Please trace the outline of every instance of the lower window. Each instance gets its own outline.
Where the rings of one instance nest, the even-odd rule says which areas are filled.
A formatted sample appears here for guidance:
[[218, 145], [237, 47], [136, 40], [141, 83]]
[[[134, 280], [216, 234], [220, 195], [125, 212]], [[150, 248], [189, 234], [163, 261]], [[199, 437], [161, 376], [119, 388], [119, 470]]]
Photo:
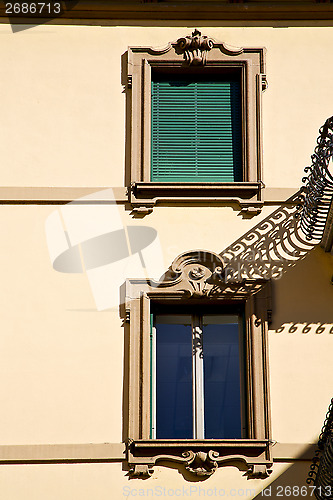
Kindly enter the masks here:
[[185, 252], [176, 258], [160, 281], [128, 278], [125, 289], [125, 336], [128, 353], [124, 403], [128, 408], [127, 418], [126, 455], [130, 473], [134, 477], [149, 477], [157, 463], [178, 465], [180, 469], [201, 477], [211, 476], [218, 467], [232, 463], [246, 471], [248, 478], [267, 478], [272, 463], [270, 434], [267, 335], [271, 304], [270, 297], [270, 282], [266, 280], [251, 280], [230, 283], [223, 280], [224, 263], [220, 256], [209, 251], [198, 250]]
[[150, 438], [155, 439], [232, 439], [247, 438], [245, 402], [243, 314], [238, 310], [223, 314], [205, 308], [185, 312], [156, 308], [151, 317], [152, 323], [151, 346], [151, 429]]

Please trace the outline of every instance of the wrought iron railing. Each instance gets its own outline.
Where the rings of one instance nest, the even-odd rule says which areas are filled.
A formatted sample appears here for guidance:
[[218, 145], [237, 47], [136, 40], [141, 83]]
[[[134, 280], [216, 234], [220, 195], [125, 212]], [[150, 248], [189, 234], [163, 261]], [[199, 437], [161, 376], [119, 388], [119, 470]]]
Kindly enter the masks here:
[[321, 240], [323, 235], [328, 215], [333, 197], [333, 180], [332, 171], [330, 171], [330, 162], [333, 155], [333, 116], [326, 120], [325, 124], [319, 130], [320, 134], [317, 140], [317, 145], [311, 158], [312, 162], [311, 166], [305, 168], [306, 175], [302, 180], [305, 184], [302, 190], [303, 205], [299, 214], [300, 220], [300, 225], [308, 240]]
[[318, 446], [308, 474], [307, 483], [312, 485], [315, 487], [314, 494], [317, 500], [333, 500], [333, 398], [332, 398], [320, 436], [318, 442]]

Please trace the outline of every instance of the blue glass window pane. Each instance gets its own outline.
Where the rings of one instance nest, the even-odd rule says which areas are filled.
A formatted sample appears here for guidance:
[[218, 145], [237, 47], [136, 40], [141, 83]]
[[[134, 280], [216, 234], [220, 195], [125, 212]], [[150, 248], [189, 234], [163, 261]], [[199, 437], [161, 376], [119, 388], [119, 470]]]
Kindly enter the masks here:
[[191, 317], [178, 315], [175, 317], [158, 315], [155, 322], [156, 333], [156, 439], [175, 439], [179, 438], [188, 439], [193, 439], [192, 381], [192, 346]]
[[205, 420], [205, 438], [223, 439], [242, 438], [241, 411], [240, 359], [239, 330], [238, 317], [204, 316], [203, 335], [204, 369], [204, 398]]

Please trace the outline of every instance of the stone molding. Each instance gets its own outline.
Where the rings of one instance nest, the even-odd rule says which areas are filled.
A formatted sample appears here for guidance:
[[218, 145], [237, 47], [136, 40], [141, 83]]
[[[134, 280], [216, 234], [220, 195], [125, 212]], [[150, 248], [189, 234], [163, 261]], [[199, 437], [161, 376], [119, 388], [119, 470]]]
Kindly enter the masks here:
[[[263, 204], [262, 161], [261, 96], [267, 85], [265, 73], [265, 47], [234, 48], [229, 46], [195, 30], [191, 35], [185, 35], [163, 47], [129, 47], [127, 55], [127, 73], [126, 100], [129, 136], [128, 141], [129, 147], [126, 176], [129, 181], [129, 200], [135, 213], [145, 214], [151, 212], [157, 203], [217, 203], [236, 204], [247, 213], [254, 215], [260, 212]], [[240, 79], [242, 88], [242, 132], [243, 178], [242, 182], [222, 183], [170, 182], [164, 183], [150, 182], [151, 148], [151, 83], [154, 73], [180, 73], [189, 71], [197, 71], [215, 75], [236, 72]], [[250, 207], [256, 208], [251, 213]]]
[[[117, 462], [127, 461], [126, 451], [127, 447], [125, 443], [120, 442], [116, 443], [91, 443], [69, 444], [30, 444], [24, 445], [0, 445], [0, 464], [9, 464], [58, 463], [71, 462], [75, 463], [108, 462], [110, 461]], [[316, 444], [304, 443], [277, 443], [272, 445], [272, 453], [273, 461], [284, 462], [291, 462], [299, 460], [307, 461], [311, 461], [316, 449]]]
[[[138, 477], [147, 477], [152, 474], [154, 465], [158, 462], [172, 462], [184, 465], [188, 473], [207, 477], [213, 473], [217, 467], [228, 462], [242, 462], [242, 467], [247, 469], [248, 477], [267, 477], [268, 470], [272, 464], [270, 433], [270, 419], [268, 377], [267, 335], [270, 306], [270, 281], [265, 279], [227, 282], [224, 275], [225, 261], [217, 254], [203, 249], [181, 253], [172, 263], [167, 271], [159, 281], [139, 279], [128, 279], [126, 283], [124, 316], [126, 323], [129, 349], [128, 354], [129, 375], [128, 402], [127, 459], [132, 475]], [[245, 374], [247, 390], [246, 398], [248, 438], [231, 440], [170, 440], [150, 439], [150, 316], [151, 304], [175, 306], [199, 306], [234, 307], [239, 304], [245, 310], [246, 342], [244, 357], [246, 361]]]
[[[289, 26], [298, 21], [305, 20], [309, 23], [321, 21], [333, 20], [333, 5], [327, 2], [311, 2], [307, 1], [291, 2], [264, 1], [258, 2], [251, 0], [245, 3], [241, 2], [231, 2], [227, 0], [216, 2], [209, 2], [201, 0], [194, 0], [190, 2], [184, 2], [177, 0], [171, 3], [167, 2], [149, 1], [135, 1], [127, 2], [104, 0], [80, 0], [74, 7], [69, 9], [65, 8], [63, 14], [55, 19], [39, 18], [39, 20], [53, 24], [96, 24], [97, 19], [103, 24], [124, 23], [147, 20], [159, 21], [164, 20], [185, 20], [212, 21], [220, 20], [224, 22], [233, 21], [288, 21]], [[31, 13], [24, 16], [16, 16], [10, 20], [14, 24], [36, 24], [36, 17]], [[5, 12], [5, 6], [0, 6], [1, 23], [8, 23], [8, 16]]]
[[127, 444], [127, 458], [130, 468], [131, 477], [146, 478], [153, 474], [153, 467], [159, 463], [172, 463], [181, 465], [190, 474], [204, 479], [210, 476], [221, 466], [231, 463], [246, 471], [247, 477], [251, 479], [258, 478], [264, 479], [268, 477], [273, 463], [270, 450], [271, 444], [269, 440], [153, 440], [129, 440]]

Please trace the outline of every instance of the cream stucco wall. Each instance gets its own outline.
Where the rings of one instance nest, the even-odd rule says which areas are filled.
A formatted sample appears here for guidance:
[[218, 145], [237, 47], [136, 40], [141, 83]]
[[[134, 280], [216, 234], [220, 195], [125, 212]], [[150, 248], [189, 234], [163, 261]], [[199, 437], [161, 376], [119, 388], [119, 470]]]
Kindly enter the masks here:
[[[122, 419], [124, 333], [117, 306], [98, 312], [86, 274], [59, 273], [52, 268], [46, 243], [45, 221], [62, 206], [2, 204], [0, 211], [2, 234], [0, 265], [2, 281], [0, 307], [0, 399], [3, 407], [0, 413], [1, 445], [122, 442]], [[160, 46], [192, 31], [186, 27], [163, 28], [153, 27], [38, 26], [13, 34], [8, 25], [0, 25], [0, 42], [3, 46], [0, 85], [2, 100], [0, 131], [2, 150], [1, 186], [80, 186], [85, 187], [124, 186], [125, 138], [125, 97], [121, 80], [121, 57], [129, 46]], [[333, 290], [330, 281], [333, 270], [333, 258], [317, 248], [273, 284], [273, 320], [269, 334], [270, 381], [273, 440], [284, 443], [310, 443], [317, 439], [332, 394]], [[267, 50], [267, 76], [270, 88], [263, 94], [264, 180], [268, 187], [300, 187], [304, 166], [309, 163], [319, 127], [331, 113], [331, 43], [333, 28], [199, 27], [204, 33], [233, 46], [265, 46]], [[4, 499], [124, 498], [126, 492], [140, 497], [139, 489], [198, 487], [199, 483], [186, 481], [177, 470], [159, 467], [149, 481], [130, 481], [120, 463], [108, 464], [0, 465], [0, 479]], [[119, 206], [123, 226], [148, 226], [156, 230], [161, 244], [164, 271], [179, 253], [198, 248], [220, 252], [269, 215], [277, 206], [266, 206], [260, 215], [252, 219], [242, 218], [235, 207], [156, 207], [153, 213], [143, 219], [133, 219], [127, 207]], [[302, 485], [310, 462], [275, 463], [272, 476], [264, 482], [257, 480], [249, 481], [235, 467], [223, 467], [206, 482], [200, 483], [201, 488], [239, 489], [238, 497], [254, 498], [265, 485]], [[192, 498], [200, 498], [199, 490], [193, 491]]]
[[[1, 186], [122, 186], [124, 182], [125, 124], [124, 112], [125, 104], [121, 74], [121, 57], [129, 46], [162, 46], [190, 32], [192, 28], [182, 27], [173, 28], [151, 27], [38, 26], [13, 34], [9, 25], [0, 25], [0, 34], [3, 47], [2, 62], [1, 94], [3, 98], [1, 128], [3, 151], [7, 167], [1, 172]], [[198, 26], [205, 33], [232, 46], [265, 46], [267, 50], [267, 74], [269, 89], [263, 96], [264, 150], [264, 181], [268, 187], [299, 187], [304, 166], [308, 164], [314, 146], [318, 128], [331, 113], [331, 79], [329, 75], [331, 56], [330, 44], [333, 27], [298, 27], [290, 28], [244, 27], [222, 28]]]
[[1, 399], [5, 407], [0, 417], [0, 426], [3, 430], [1, 444], [22, 444], [121, 441], [122, 372], [123, 364], [123, 338], [117, 311], [96, 312], [87, 281], [83, 274], [59, 274], [52, 269], [46, 244], [45, 231], [45, 220], [52, 207], [20, 206], [1, 207], [1, 225], [4, 235], [1, 247], [1, 274], [4, 285], [1, 289], [1, 379], [6, 382], [0, 385]]
[[[236, 468], [229, 466], [220, 469], [206, 481], [200, 482], [190, 482], [184, 481], [183, 476], [175, 470], [157, 466], [154, 476], [145, 481], [135, 480], [129, 481], [119, 464], [76, 464], [38, 465], [22, 467], [13, 465], [0, 467], [0, 476], [3, 498], [43, 500], [47, 498], [51, 500], [79, 498], [83, 500], [90, 500], [95, 497], [101, 500], [132, 498], [219, 498], [265, 498], [261, 493], [263, 489], [267, 488], [267, 492], [271, 492], [271, 498], [284, 497], [284, 487], [301, 487], [307, 463], [299, 462], [294, 465], [280, 463], [275, 465], [273, 473], [268, 480], [256, 480], [248, 481]], [[311, 498], [311, 489], [308, 496], [302, 494], [302, 498]]]
[[[7, 428], [1, 444], [19, 444], [81, 442], [118, 442], [122, 439], [123, 330], [117, 307], [98, 312], [85, 274], [59, 273], [52, 269], [47, 247], [44, 227], [47, 218], [58, 206], [8, 205], [0, 208], [1, 226], [6, 237], [1, 245], [1, 277], [6, 286], [1, 289], [1, 356], [0, 371], [5, 384], [0, 385], [1, 399], [6, 402], [6, 410], [0, 414], [0, 427]], [[330, 283], [333, 258], [317, 248], [273, 284], [273, 322], [269, 337], [273, 434], [275, 440], [282, 442], [310, 442], [315, 441], [331, 396], [332, 365], [330, 355], [332, 341], [332, 312], [333, 288]], [[126, 210], [121, 212], [123, 225], [138, 225], [156, 228], [160, 240], [165, 270], [179, 253], [189, 249], [202, 248], [220, 252], [253, 226], [253, 219], [242, 219], [230, 208], [192, 208], [160, 207], [147, 218], [134, 221]], [[260, 217], [263, 221], [271, 211], [268, 207]], [[328, 382], [317, 385], [318, 377]]]

